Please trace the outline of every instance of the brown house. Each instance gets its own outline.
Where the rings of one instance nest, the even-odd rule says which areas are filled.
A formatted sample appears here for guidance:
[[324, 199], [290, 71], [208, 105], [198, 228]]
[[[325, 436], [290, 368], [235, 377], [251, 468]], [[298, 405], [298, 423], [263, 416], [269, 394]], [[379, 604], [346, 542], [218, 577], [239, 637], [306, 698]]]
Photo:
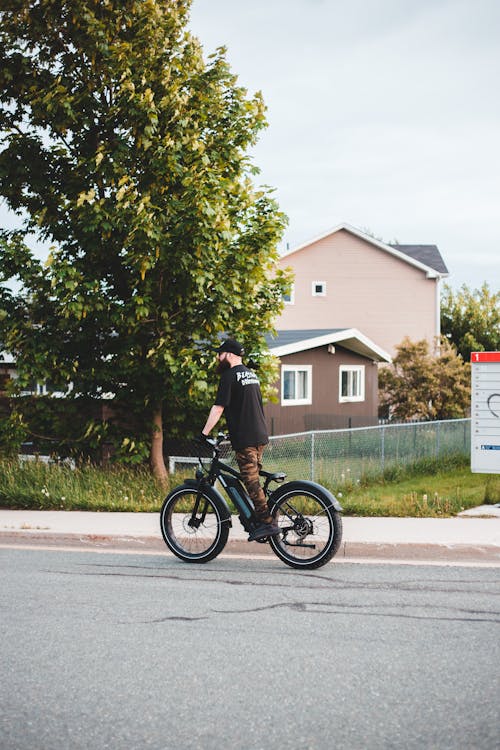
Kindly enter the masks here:
[[354, 327], [369, 337], [393, 356], [397, 345], [407, 336], [413, 340], [428, 340], [432, 348], [440, 331], [440, 281], [449, 274], [436, 245], [394, 245], [386, 244], [346, 224], [341, 224], [327, 233], [286, 253], [279, 261], [282, 268], [291, 267], [295, 275], [295, 281], [282, 313], [275, 323], [278, 330]]
[[390, 362], [390, 355], [356, 329], [279, 330], [276, 337], [268, 340], [269, 351], [280, 360], [280, 376], [278, 384], [278, 403], [267, 403], [265, 409], [268, 430], [271, 435], [295, 433], [312, 430], [366, 426], [378, 423], [378, 362]]

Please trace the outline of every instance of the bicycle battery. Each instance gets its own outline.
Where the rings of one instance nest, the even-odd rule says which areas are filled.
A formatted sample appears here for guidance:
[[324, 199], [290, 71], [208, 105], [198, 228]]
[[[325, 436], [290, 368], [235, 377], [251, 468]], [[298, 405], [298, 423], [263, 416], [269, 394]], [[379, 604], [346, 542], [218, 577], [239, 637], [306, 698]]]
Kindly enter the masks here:
[[254, 509], [253, 502], [246, 492], [242, 484], [237, 478], [227, 474], [221, 474], [219, 480], [225, 489], [238, 510], [244, 518], [249, 519], [252, 517]]

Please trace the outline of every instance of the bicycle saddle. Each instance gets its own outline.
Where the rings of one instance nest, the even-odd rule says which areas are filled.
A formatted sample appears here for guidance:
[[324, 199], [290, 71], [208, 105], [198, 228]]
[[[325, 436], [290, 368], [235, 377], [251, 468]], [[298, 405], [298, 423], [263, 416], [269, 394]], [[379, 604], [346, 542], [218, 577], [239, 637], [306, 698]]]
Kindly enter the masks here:
[[264, 471], [266, 470], [262, 470], [258, 473], [262, 476], [266, 478], [270, 481], [283, 482], [286, 478], [287, 475], [283, 472], [275, 472], [275, 473]]

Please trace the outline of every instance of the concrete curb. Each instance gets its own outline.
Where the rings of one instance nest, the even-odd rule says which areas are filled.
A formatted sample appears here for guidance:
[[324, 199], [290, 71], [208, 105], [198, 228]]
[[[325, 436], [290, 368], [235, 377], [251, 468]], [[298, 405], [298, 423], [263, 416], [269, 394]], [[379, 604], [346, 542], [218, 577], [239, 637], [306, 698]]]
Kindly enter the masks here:
[[[500, 509], [490, 506], [477, 508], [478, 517], [445, 518], [343, 517], [343, 540], [335, 561], [375, 560], [400, 562], [471, 563], [498, 566], [500, 562], [500, 517], [483, 518], [485, 510], [499, 513]], [[161, 536], [158, 513], [103, 513], [83, 511], [16, 511], [0, 508], [0, 546], [61, 548], [102, 551], [142, 552], [152, 554], [170, 554]], [[274, 555], [268, 544], [248, 543], [246, 534], [237, 518], [233, 517], [229, 539], [223, 554], [261, 557]], [[176, 519], [182, 530], [182, 515]]]
[[[500, 565], [500, 547], [493, 545], [437, 544], [361, 542], [344, 541], [333, 561], [364, 560], [383, 560], [444, 563], [467, 563]], [[138, 535], [58, 533], [31, 530], [19, 531], [0, 531], [0, 547], [24, 547], [65, 548], [100, 551], [121, 551], [171, 555], [161, 537]], [[268, 544], [252, 543], [237, 538], [229, 539], [222, 555], [268, 556], [274, 558], [274, 554]]]

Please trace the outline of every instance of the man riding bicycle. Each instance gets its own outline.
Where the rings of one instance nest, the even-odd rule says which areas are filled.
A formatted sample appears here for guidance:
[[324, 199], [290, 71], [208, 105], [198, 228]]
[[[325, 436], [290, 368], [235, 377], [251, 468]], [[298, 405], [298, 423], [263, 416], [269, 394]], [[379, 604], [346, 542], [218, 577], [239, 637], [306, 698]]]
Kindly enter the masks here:
[[239, 342], [231, 338], [226, 338], [217, 350], [218, 362], [217, 372], [221, 375], [215, 402], [210, 411], [205, 425], [200, 436], [205, 440], [225, 412], [231, 445], [234, 451], [243, 482], [254, 505], [259, 524], [249, 535], [249, 542], [280, 533], [280, 528], [269, 513], [265, 495], [259, 481], [259, 471], [262, 467], [262, 457], [265, 446], [269, 441], [265, 422], [260, 384], [256, 374], [242, 363], [244, 348]]

